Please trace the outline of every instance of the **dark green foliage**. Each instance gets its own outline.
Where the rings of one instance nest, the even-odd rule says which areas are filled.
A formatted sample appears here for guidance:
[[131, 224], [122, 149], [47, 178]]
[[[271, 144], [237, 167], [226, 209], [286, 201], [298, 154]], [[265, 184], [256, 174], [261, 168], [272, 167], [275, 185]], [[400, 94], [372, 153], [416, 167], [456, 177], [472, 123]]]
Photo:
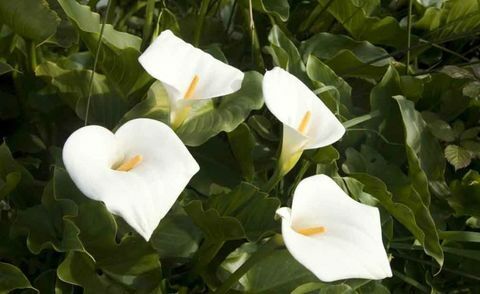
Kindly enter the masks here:
[[[480, 5], [478, 0], [412, 0], [412, 15], [408, 15], [408, 1], [358, 0], [167, 0], [113, 1], [109, 13], [95, 1], [59, 0], [0, 0], [0, 235], [0, 293], [209, 293], [219, 289], [242, 264], [251, 266], [243, 277], [231, 285], [230, 293], [480, 293], [480, 80], [479, 53]], [[90, 98], [88, 123], [101, 125], [113, 130], [132, 118], [146, 117], [169, 123], [169, 100], [163, 85], [148, 75], [136, 60], [149, 43], [165, 28], [246, 73], [241, 90], [228, 96], [195, 102], [189, 116], [176, 131], [201, 167], [147, 243], [120, 218], [111, 214], [102, 203], [88, 199], [76, 188], [62, 164], [61, 149], [67, 137], [86, 122], [87, 102]], [[323, 283], [296, 261], [281, 242], [281, 226], [274, 213], [279, 206], [290, 206], [292, 193], [301, 179], [319, 173], [329, 174], [355, 200], [380, 208], [385, 247], [392, 260], [393, 277], [380, 281], [354, 280]], [[282, 136], [282, 126], [263, 105], [262, 74], [275, 65], [288, 70], [310, 87], [347, 127], [346, 135], [336, 145], [304, 152], [297, 165], [270, 192], [262, 191], [274, 171]]]

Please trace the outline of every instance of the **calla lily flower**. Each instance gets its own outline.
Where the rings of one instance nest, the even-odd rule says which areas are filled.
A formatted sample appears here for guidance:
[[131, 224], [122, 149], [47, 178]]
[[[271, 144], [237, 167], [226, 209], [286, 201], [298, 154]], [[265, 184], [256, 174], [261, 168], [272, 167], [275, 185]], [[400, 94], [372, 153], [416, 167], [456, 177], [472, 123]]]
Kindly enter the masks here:
[[277, 214], [282, 217], [282, 233], [286, 247], [295, 259], [301, 263], [321, 280], [327, 282], [349, 278], [380, 279], [392, 276], [388, 258], [382, 242], [380, 216], [377, 208], [359, 203], [350, 198], [331, 178], [325, 175], [315, 175], [301, 181], [294, 192], [292, 208], [283, 207], [277, 210]]
[[284, 165], [283, 170], [284, 175], [290, 170], [299, 158], [303, 150], [320, 148], [334, 143], [340, 139], [345, 133], [345, 129], [341, 123], [322, 101], [304, 84], [297, 77], [278, 67], [276, 67], [266, 73], [263, 80], [263, 91], [265, 103], [270, 111], [279, 121], [283, 123], [283, 135], [282, 150], [280, 158], [280, 163]]
[[244, 73], [239, 70], [216, 59], [209, 54], [197, 48], [177, 37], [169, 30], [162, 32], [159, 36], [146, 50], [139, 58], [139, 62], [149, 74], [158, 80], [164, 85], [169, 96], [171, 108], [171, 116], [172, 126], [177, 127], [182, 123], [188, 113], [190, 105], [192, 100], [205, 99], [213, 98], [230, 94], [239, 90], [242, 84]]
[[174, 132], [164, 123], [150, 119], [134, 119], [121, 126], [115, 134], [100, 126], [86, 126], [75, 131], [67, 140], [63, 149], [63, 160], [66, 168], [73, 181], [82, 193], [92, 199], [104, 202], [109, 211], [121, 217], [144, 238], [148, 241], [156, 227], [172, 206], [191, 178], [199, 169], [198, 164]]

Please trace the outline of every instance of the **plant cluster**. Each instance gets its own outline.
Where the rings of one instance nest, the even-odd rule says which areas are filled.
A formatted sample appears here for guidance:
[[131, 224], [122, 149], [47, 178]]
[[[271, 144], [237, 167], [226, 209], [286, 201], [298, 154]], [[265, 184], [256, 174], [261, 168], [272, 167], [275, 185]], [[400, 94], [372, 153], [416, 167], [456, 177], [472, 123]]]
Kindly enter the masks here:
[[[480, 291], [480, 61], [480, 1], [473, 0], [0, 0], [0, 146], [0, 293], [280, 293], [475, 293]], [[319, 261], [323, 252], [295, 251], [295, 235], [329, 234], [329, 227], [290, 227], [289, 218], [306, 198], [314, 213], [342, 224], [361, 227], [379, 215], [383, 238], [363, 251], [364, 242], [344, 244], [353, 269], [358, 259], [385, 264], [385, 248], [392, 276], [383, 280], [339, 279], [338, 267], [330, 271]], [[77, 133], [97, 125], [105, 137], [126, 135], [127, 141], [147, 148], [147, 153], [108, 163], [114, 169], [128, 173], [151, 154], [158, 155], [160, 183], [182, 188], [176, 193], [155, 187], [169, 204], [152, 208], [149, 216], [134, 207], [145, 193], [121, 179], [88, 182], [82, 180], [97, 175], [91, 168], [109, 155], [94, 144], [108, 141]], [[175, 35], [233, 68], [219, 72], [210, 60], [200, 73], [185, 80], [173, 80], [201, 62], [193, 58], [176, 59], [174, 50], [156, 65], [156, 57], [144, 57], [159, 37]], [[117, 196], [134, 195], [121, 206], [110, 192], [107, 199], [91, 191], [119, 191]], [[215, 82], [225, 78], [242, 82], [224, 93]], [[302, 97], [311, 95], [321, 111], [305, 111]], [[330, 122], [314, 135], [307, 125], [317, 120]], [[299, 103], [277, 108], [276, 97]], [[333, 208], [328, 211], [314, 198], [317, 194]], [[384, 272], [367, 276], [374, 278], [390, 276], [384, 265]], [[177, 85], [185, 90], [174, 100]], [[145, 140], [150, 130], [159, 136]], [[337, 209], [332, 195], [339, 195]], [[204, 88], [205, 77], [213, 77]], [[336, 134], [325, 140], [327, 131]]]

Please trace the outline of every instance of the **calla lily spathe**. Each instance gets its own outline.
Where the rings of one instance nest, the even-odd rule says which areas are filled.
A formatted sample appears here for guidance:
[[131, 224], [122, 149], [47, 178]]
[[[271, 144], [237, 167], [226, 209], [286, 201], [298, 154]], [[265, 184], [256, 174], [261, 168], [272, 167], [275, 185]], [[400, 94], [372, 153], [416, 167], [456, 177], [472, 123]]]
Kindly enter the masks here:
[[278, 67], [276, 67], [266, 73], [263, 81], [263, 91], [266, 105], [272, 114], [283, 123], [286, 133], [283, 140], [292, 141], [286, 143], [299, 146], [303, 149], [315, 149], [329, 145], [339, 140], [345, 134], [345, 129], [341, 123], [322, 101], [304, 84], [295, 76]]
[[139, 58], [139, 62], [149, 74], [161, 82], [165, 87], [170, 99], [172, 124], [175, 126], [182, 122], [177, 118], [182, 115], [185, 109], [192, 100], [213, 98], [230, 94], [239, 90], [242, 84], [244, 73], [239, 70], [216, 59], [209, 54], [197, 48], [177, 37], [169, 30], [162, 32], [159, 36], [146, 50]]
[[280, 158], [280, 163], [286, 165], [284, 173], [291, 169], [298, 159], [302, 151], [308, 149], [314, 149], [330, 145], [339, 140], [345, 134], [345, 129], [341, 123], [322, 101], [304, 84], [297, 77], [278, 67], [276, 67], [265, 74], [263, 82], [263, 91], [265, 103], [270, 111], [279, 121], [283, 123], [283, 135], [282, 150]]
[[87, 126], [79, 129], [72, 134], [65, 143], [63, 150], [63, 160], [66, 168], [73, 181], [82, 193], [92, 199], [104, 202], [109, 211], [121, 217], [144, 238], [148, 241], [156, 227], [172, 206], [191, 178], [199, 169], [198, 164], [174, 132], [164, 123], [150, 119], [136, 119], [127, 122], [118, 129], [115, 134], [100, 126]]
[[380, 279], [392, 276], [388, 258], [382, 242], [380, 216], [377, 208], [359, 203], [350, 198], [331, 178], [325, 175], [315, 175], [301, 181], [294, 192], [292, 208], [283, 207], [277, 210], [277, 214], [282, 217], [282, 234], [287, 248], [292, 255], [296, 259], [321, 280], [327, 282], [349, 278]]

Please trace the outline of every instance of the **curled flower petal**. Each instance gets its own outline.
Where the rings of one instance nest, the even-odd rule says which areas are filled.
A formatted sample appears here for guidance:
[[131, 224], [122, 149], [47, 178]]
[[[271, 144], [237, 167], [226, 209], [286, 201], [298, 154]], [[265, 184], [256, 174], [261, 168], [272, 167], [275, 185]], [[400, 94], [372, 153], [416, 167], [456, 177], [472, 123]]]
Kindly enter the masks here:
[[139, 58], [139, 61], [149, 74], [164, 84], [169, 94], [171, 101], [176, 102], [186, 98], [189, 99], [207, 99], [227, 95], [237, 91], [241, 88], [244, 75], [241, 71], [216, 59], [209, 54], [197, 48], [177, 37], [169, 30], [162, 32], [159, 36], [146, 50]]
[[382, 243], [380, 217], [378, 209], [357, 202], [352, 199], [330, 178], [324, 175], [315, 175], [301, 181], [294, 194], [292, 208], [280, 208], [276, 213], [282, 217], [282, 234], [287, 248], [294, 257], [321, 280], [327, 282], [350, 278], [381, 279], [392, 276], [388, 258]]
[[[86, 126], [73, 133], [66, 142], [63, 151], [63, 160], [69, 174], [74, 182], [83, 194], [92, 199], [104, 202], [108, 209], [113, 213], [120, 216], [143, 237], [148, 240], [160, 221], [172, 206], [191, 178], [200, 168], [187, 149], [173, 131], [166, 125], [158, 121], [149, 119], [134, 119], [121, 126], [115, 134], [100, 126]], [[128, 171], [119, 171], [114, 168], [137, 156], [139, 158]]]
[[[297, 78], [279, 67], [276, 67], [266, 73], [263, 82], [263, 91], [266, 105], [271, 112], [285, 125], [298, 132], [298, 134], [308, 139], [303, 149], [314, 149], [326, 146], [332, 144], [340, 139], [345, 134], [345, 129], [341, 123], [322, 101], [305, 85]], [[284, 140], [296, 140], [294, 136], [290, 136]]]

